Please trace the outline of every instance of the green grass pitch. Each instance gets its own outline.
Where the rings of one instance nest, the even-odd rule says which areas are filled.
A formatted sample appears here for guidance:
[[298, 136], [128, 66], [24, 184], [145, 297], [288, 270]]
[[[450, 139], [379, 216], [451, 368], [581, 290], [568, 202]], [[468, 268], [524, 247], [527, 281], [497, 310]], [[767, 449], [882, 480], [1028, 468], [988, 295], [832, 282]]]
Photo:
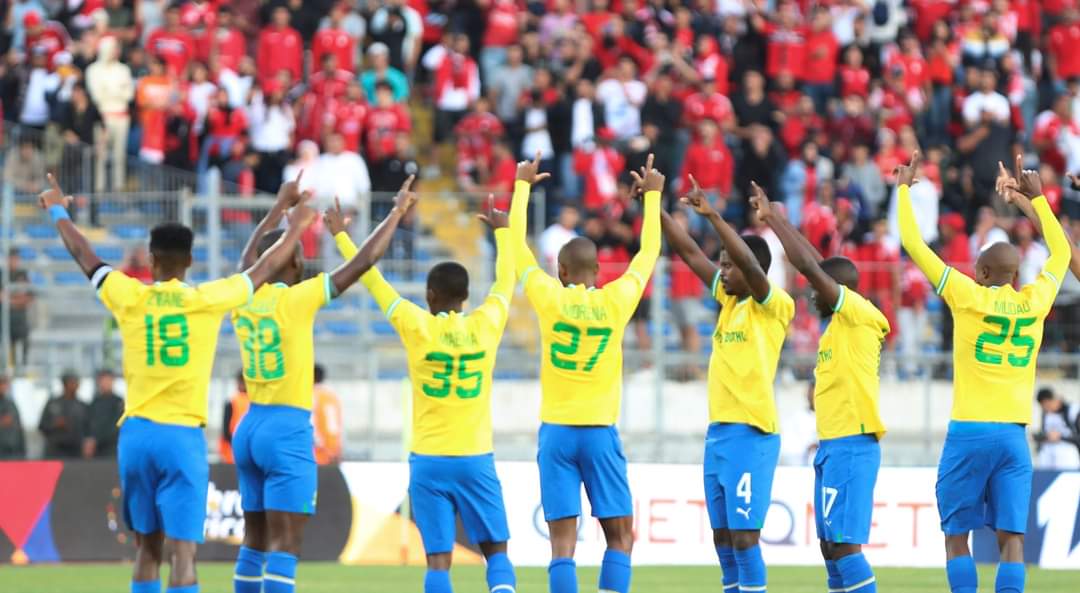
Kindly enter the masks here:
[[[63, 565], [0, 568], [0, 591], [7, 593], [122, 593], [128, 590], [129, 564], [100, 565], [67, 564]], [[418, 593], [422, 591], [423, 569], [414, 567], [357, 567], [326, 563], [301, 563], [298, 572], [298, 591], [302, 593]], [[641, 567], [634, 569], [633, 593], [716, 593], [720, 591], [719, 567]], [[944, 569], [883, 569], [877, 569], [879, 593], [946, 593], [948, 589]], [[826, 590], [824, 568], [769, 567], [769, 590], [775, 593], [822, 593]], [[1030, 593], [1074, 593], [1080, 590], [1080, 571], [1044, 571], [1029, 567], [1026, 591]], [[222, 563], [200, 564], [201, 590], [205, 593], [231, 593], [232, 565]], [[455, 591], [461, 593], [482, 593], [486, 591], [482, 567], [464, 566], [452, 570]], [[543, 568], [518, 569], [518, 593], [547, 593], [546, 572]], [[596, 590], [597, 572], [595, 568], [579, 569], [580, 589], [583, 593]], [[980, 567], [981, 592], [993, 591], [994, 567]]]

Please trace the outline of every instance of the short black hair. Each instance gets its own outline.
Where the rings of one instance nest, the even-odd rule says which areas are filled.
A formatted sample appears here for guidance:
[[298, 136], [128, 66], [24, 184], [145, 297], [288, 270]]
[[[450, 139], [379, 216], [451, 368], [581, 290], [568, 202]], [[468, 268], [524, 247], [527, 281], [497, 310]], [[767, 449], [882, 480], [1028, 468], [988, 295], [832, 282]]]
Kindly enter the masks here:
[[1036, 401], [1040, 403], [1046, 401], [1055, 399], [1054, 393], [1052, 389], [1047, 387], [1042, 387], [1037, 393]]
[[314, 367], [314, 383], [318, 384], [319, 383], [323, 382], [326, 376], [325, 368], [320, 364], [316, 363]]
[[276, 243], [285, 233], [285, 229], [275, 229], [264, 234], [260, 239], [257, 245], [257, 253], [260, 257]]
[[770, 268], [772, 260], [771, 251], [767, 242], [762, 237], [755, 235], [743, 235], [742, 238], [749, 248], [757, 260], [763, 271], [768, 272]]
[[468, 297], [469, 278], [467, 270], [461, 264], [454, 262], [443, 262], [434, 266], [430, 271], [427, 278], [427, 289], [435, 292], [440, 298], [453, 301], [465, 301]]
[[190, 256], [194, 239], [193, 231], [185, 225], [173, 222], [156, 225], [150, 232], [150, 250], [156, 257], [167, 256]]
[[97, 370], [95, 374], [95, 378], [100, 378], [108, 376], [109, 377], [115, 377], [115, 373], [110, 369], [106, 368], [102, 368]]
[[820, 263], [820, 267], [834, 280], [838, 283], [852, 290], [857, 290], [859, 281], [859, 273], [857, 267], [850, 259], [840, 256], [836, 256], [825, 259]]

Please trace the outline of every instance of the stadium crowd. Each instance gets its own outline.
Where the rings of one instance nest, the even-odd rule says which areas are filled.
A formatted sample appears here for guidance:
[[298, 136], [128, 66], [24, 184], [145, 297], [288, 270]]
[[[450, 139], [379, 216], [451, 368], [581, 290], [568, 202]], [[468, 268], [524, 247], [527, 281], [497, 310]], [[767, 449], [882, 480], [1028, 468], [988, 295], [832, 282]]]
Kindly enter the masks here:
[[[325, 201], [339, 195], [348, 209], [370, 191], [392, 191], [425, 161], [425, 177], [439, 176], [437, 146], [452, 148], [461, 191], [510, 197], [516, 160], [541, 154], [549, 209], [543, 252], [550, 255], [579, 231], [599, 242], [605, 278], [617, 276], [634, 251], [639, 216], [626, 173], [656, 151], [659, 167], [670, 172], [668, 199], [681, 194], [694, 176], [739, 228], [763, 234], [783, 262], [781, 244], [745, 205], [751, 179], [757, 181], [824, 255], [846, 254], [862, 267], [862, 290], [887, 314], [902, 353], [921, 352], [931, 288], [899, 252], [892, 170], [918, 148], [929, 158], [912, 193], [925, 235], [952, 264], [965, 271], [984, 245], [1010, 238], [1024, 252], [1020, 283], [1032, 280], [1048, 254], [1029, 224], [993, 193], [997, 163], [1022, 150], [1040, 169], [1053, 208], [1080, 234], [1080, 197], [1065, 175], [1080, 168], [1080, 54], [1068, 49], [1080, 36], [1080, 13], [1072, 0], [831, 0], [827, 1], [499, 0], [234, 1], [94, 0], [75, 2], [4, 0], [0, 104], [7, 126], [43, 131], [65, 145], [97, 147], [94, 190], [128, 187], [127, 158], [198, 171], [202, 190], [213, 167], [241, 193], [276, 190], [283, 178], [316, 167], [305, 183]], [[701, 287], [678, 261], [672, 268], [671, 288], [686, 349], [696, 351]], [[1070, 277], [1060, 293], [1048, 345], [1070, 352], [1080, 347], [1080, 282]], [[43, 155], [31, 145], [9, 147], [4, 179], [29, 194], [40, 190]], [[720, 244], [689, 210], [679, 219], [714, 252]], [[812, 321], [800, 321], [795, 348], [811, 352], [818, 332]], [[413, 132], [418, 112], [435, 112], [429, 139]], [[777, 265], [772, 279], [783, 287], [796, 287], [791, 267]], [[941, 350], [952, 344], [947, 315]], [[89, 192], [72, 178], [64, 186]]]

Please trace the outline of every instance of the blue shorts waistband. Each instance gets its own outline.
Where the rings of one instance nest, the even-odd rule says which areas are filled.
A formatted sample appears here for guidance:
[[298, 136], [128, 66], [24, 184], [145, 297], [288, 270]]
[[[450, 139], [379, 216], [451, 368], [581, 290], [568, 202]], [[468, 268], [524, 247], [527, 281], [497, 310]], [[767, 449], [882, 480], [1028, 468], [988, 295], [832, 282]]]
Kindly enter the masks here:
[[715, 422], [708, 426], [706, 438], [715, 438], [737, 436], [754, 436], [763, 437], [774, 436], [775, 433], [767, 433], [752, 425], [739, 423]]
[[494, 453], [492, 452], [475, 455], [452, 456], [448, 455], [429, 455], [410, 452], [409, 457], [409, 461], [445, 461], [449, 462], [456, 461], [466, 462], [480, 460], [493, 459]]
[[125, 426], [130, 426], [134, 428], [148, 428], [195, 432], [201, 434], [205, 433], [203, 427], [169, 423], [158, 422], [150, 419], [138, 416], [127, 416], [123, 421], [121, 428]]
[[851, 445], [878, 445], [879, 442], [875, 434], [859, 434], [827, 439], [821, 439], [819, 443], [820, 447], [825, 448], [830, 446]]
[[293, 406], [250, 403], [248, 414], [272, 414], [283, 417], [294, 416], [299, 420], [310, 420], [311, 414], [310, 410]]
[[985, 422], [952, 420], [949, 424], [947, 438], [977, 438], [993, 436], [1013, 436], [1018, 435], [1025, 438], [1026, 431], [1023, 425], [1013, 423], [995, 422]]

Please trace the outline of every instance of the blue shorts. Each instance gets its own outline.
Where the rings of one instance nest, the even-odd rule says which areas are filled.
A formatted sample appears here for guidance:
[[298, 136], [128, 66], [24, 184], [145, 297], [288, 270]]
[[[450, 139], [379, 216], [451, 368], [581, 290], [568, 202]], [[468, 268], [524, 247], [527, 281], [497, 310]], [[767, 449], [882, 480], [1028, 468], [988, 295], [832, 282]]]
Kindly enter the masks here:
[[988, 526], [992, 529], [1016, 533], [1025, 533], [1027, 524], [1033, 473], [1032, 462], [1023, 425], [1016, 424], [952, 421], [950, 425], [939, 464], [936, 488], [937, 503], [943, 532], [947, 535], [960, 535]]
[[881, 452], [879, 443], [875, 435], [855, 435], [846, 437], [822, 440], [814, 461], [815, 479], [814, 507], [818, 538], [825, 541], [843, 544], [868, 544], [872, 518], [874, 488], [881, 463]]
[[314, 457], [313, 430], [309, 410], [289, 406], [252, 404], [234, 433], [232, 443], [237, 471], [243, 511], [248, 512], [274, 511], [307, 514], [314, 514], [316, 510], [317, 486], [317, 467]]
[[750, 425], [726, 423], [712, 423], [707, 430], [704, 466], [704, 489], [712, 529], [761, 530], [771, 502], [771, 489], [780, 449], [780, 438], [778, 434], [767, 434]]
[[409, 459], [410, 471], [409, 494], [413, 516], [422, 538], [426, 554], [450, 553], [454, 548], [456, 532], [455, 514], [460, 514], [465, 531], [471, 544], [506, 542], [510, 538], [500, 482], [496, 473], [493, 454], [469, 456], [430, 456], [413, 453]]
[[539, 468], [542, 504], [546, 521], [552, 521], [581, 515], [581, 485], [583, 484], [592, 508], [592, 516], [601, 519], [633, 515], [632, 501], [627, 475], [627, 464], [615, 426], [569, 426], [543, 423], [540, 428], [537, 459]]
[[166, 537], [176, 540], [203, 542], [209, 475], [205, 437], [202, 428], [159, 423], [136, 417], [130, 417], [124, 420], [119, 433], [118, 462], [124, 517], [129, 529], [141, 534], [151, 534], [163, 531]]

